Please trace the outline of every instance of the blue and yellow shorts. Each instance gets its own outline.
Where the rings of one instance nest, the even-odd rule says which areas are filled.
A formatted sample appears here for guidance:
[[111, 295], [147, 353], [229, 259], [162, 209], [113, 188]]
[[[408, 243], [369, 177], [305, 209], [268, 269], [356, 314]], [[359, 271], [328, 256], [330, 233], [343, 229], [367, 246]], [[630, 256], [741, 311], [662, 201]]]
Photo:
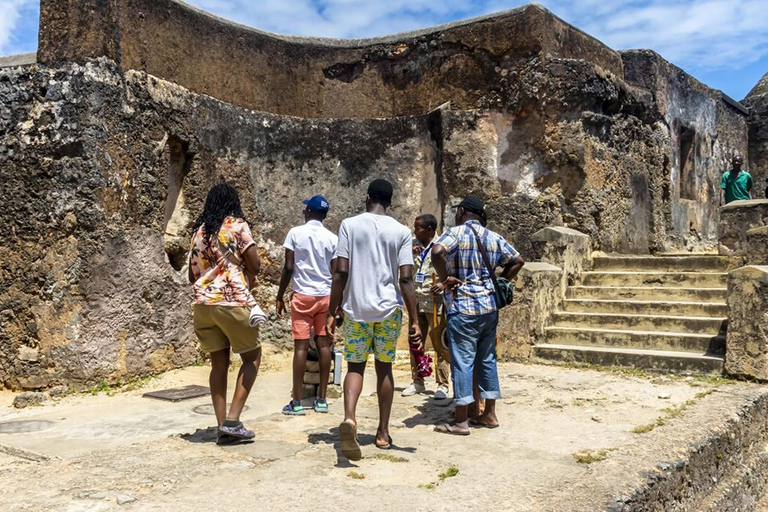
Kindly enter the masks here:
[[343, 331], [345, 338], [345, 360], [354, 363], [362, 363], [366, 361], [370, 353], [374, 354], [376, 360], [386, 363], [394, 362], [396, 354], [396, 347], [402, 323], [402, 310], [397, 309], [380, 322], [361, 322], [345, 319], [343, 326]]

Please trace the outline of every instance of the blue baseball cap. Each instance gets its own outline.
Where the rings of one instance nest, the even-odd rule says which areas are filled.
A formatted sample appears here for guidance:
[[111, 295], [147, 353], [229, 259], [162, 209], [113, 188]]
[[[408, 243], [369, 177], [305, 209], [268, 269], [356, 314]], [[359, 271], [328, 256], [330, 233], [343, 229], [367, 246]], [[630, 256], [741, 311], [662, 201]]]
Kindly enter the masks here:
[[309, 210], [316, 211], [327, 212], [329, 209], [329, 202], [321, 195], [316, 195], [311, 198], [303, 201], [303, 204], [305, 204]]

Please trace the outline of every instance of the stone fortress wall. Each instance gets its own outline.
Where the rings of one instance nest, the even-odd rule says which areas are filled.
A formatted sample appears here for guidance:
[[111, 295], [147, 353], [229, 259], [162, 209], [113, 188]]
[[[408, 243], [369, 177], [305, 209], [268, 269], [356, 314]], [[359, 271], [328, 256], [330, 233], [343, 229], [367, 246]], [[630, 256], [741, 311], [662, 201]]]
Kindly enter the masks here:
[[[192, 224], [211, 185], [223, 177], [237, 186], [263, 258], [262, 303], [271, 304], [282, 261], [281, 243], [288, 229], [301, 220], [301, 199], [320, 192], [331, 200], [330, 228], [335, 229], [343, 217], [361, 211], [366, 184], [375, 177], [387, 177], [397, 186], [393, 215], [408, 225], [416, 214], [427, 210], [450, 224], [450, 206], [470, 192], [486, 198], [493, 228], [510, 238], [525, 255], [532, 250], [531, 234], [548, 225], [562, 225], [589, 234], [595, 250], [643, 254], [671, 250], [701, 250], [716, 247], [719, 175], [733, 152], [747, 153], [747, 125], [744, 110], [649, 51], [616, 52], [534, 4], [498, 15], [382, 39], [342, 41], [275, 36], [226, 22], [173, 0], [117, 0], [113, 2], [42, 0], [38, 63], [0, 69], [0, 174], [6, 199], [0, 224], [6, 242], [0, 248], [0, 383], [11, 388], [39, 388], [63, 382], [80, 385], [121, 379], [188, 364], [198, 358], [190, 325], [190, 291], [183, 268]], [[261, 331], [265, 342], [286, 343], [290, 335], [286, 322], [276, 322]]]

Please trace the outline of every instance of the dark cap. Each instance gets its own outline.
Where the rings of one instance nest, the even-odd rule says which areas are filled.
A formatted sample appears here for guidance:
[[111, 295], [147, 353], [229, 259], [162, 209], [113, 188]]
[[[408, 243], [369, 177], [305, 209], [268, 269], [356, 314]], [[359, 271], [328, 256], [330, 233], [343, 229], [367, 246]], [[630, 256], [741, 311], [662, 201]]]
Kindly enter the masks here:
[[305, 204], [309, 210], [313, 211], [326, 212], [329, 210], [329, 204], [327, 200], [321, 195], [316, 195], [311, 198], [303, 201], [303, 204]]
[[478, 215], [485, 215], [484, 205], [483, 201], [479, 197], [472, 195], [470, 195], [463, 199], [460, 204], [453, 208], [462, 208], [467, 211], [474, 213]]

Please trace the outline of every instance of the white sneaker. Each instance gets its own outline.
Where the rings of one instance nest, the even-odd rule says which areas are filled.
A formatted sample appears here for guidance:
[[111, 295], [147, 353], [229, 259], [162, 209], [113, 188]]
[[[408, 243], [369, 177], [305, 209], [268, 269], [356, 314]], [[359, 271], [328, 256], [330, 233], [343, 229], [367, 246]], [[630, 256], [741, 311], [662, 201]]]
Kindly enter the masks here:
[[412, 383], [402, 391], [401, 395], [405, 397], [425, 392], [426, 388], [423, 384]]
[[439, 386], [434, 395], [434, 399], [437, 400], [444, 400], [448, 398], [448, 388], [444, 386]]

